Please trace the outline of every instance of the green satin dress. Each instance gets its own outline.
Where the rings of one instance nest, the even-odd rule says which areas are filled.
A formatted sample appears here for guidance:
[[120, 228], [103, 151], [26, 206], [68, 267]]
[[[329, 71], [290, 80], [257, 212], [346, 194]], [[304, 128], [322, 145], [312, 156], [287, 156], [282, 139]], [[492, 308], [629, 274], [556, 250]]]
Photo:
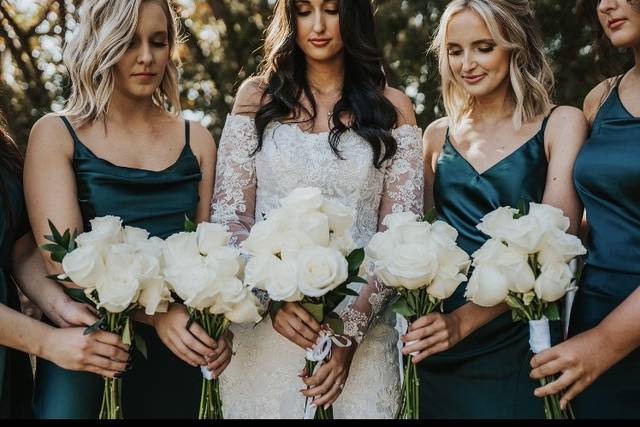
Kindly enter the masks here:
[[[635, 117], [622, 105], [617, 84], [600, 109], [594, 121], [590, 137], [577, 158], [574, 170], [574, 179], [577, 191], [584, 204], [590, 228], [587, 245], [588, 252], [586, 262], [570, 316], [569, 335], [573, 336], [596, 326], [640, 285], [640, 146], [640, 117]], [[572, 402], [577, 418], [640, 418], [640, 349], [636, 349], [597, 379]]]
[[[29, 227], [20, 178], [8, 174], [0, 170], [0, 177], [7, 192], [8, 198], [11, 202], [8, 207], [11, 211], [11, 218], [7, 217], [4, 204], [4, 200], [0, 199], [0, 303], [19, 311], [21, 310], [17, 290], [11, 279], [11, 252], [15, 241], [21, 237], [29, 231]], [[28, 418], [32, 417], [31, 408], [31, 400], [33, 379], [28, 354], [9, 348], [0, 345], [0, 419], [11, 418]]]
[[[189, 144], [189, 123], [185, 122], [185, 145], [176, 162], [160, 172], [117, 166], [96, 156], [80, 141], [68, 120], [62, 119], [71, 133], [74, 143], [73, 165], [76, 179], [78, 199], [86, 231], [90, 228], [89, 220], [97, 216], [114, 215], [122, 217], [124, 224], [144, 228], [152, 235], [163, 238], [184, 230], [185, 214], [193, 220], [199, 200], [198, 188], [201, 180], [201, 170]], [[148, 349], [148, 361], [136, 350], [132, 350], [132, 369], [123, 376], [122, 394], [124, 418], [196, 418], [198, 413], [201, 381], [200, 369], [192, 367], [174, 355], [161, 341], [152, 327], [136, 322], [135, 331], [145, 339]], [[39, 358], [37, 366], [34, 401], [34, 411], [37, 418], [98, 418], [103, 388], [103, 379], [95, 374], [65, 370]]]
[[[532, 394], [537, 384], [529, 378], [531, 353], [528, 342], [528, 324], [513, 322], [509, 311], [476, 330], [449, 350], [429, 357], [419, 364], [420, 386], [420, 417], [428, 418], [544, 418], [543, 401]], [[500, 206], [518, 207], [522, 202], [542, 202], [548, 166], [544, 146], [545, 119], [538, 133], [511, 154], [480, 175], [454, 147], [447, 134], [441, 155], [438, 159], [434, 185], [434, 198], [439, 217], [459, 231], [458, 245], [470, 255], [480, 247], [488, 238], [476, 228], [482, 217]], [[464, 292], [467, 286], [464, 282], [450, 298], [444, 301], [444, 310], [448, 313], [465, 304]], [[561, 322], [552, 322], [552, 334], [555, 342], [561, 335]]]

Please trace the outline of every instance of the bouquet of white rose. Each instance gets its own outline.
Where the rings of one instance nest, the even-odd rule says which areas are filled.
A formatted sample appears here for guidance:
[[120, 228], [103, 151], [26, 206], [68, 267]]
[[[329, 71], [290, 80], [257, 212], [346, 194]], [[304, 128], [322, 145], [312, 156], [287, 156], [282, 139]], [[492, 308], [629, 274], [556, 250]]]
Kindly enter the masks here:
[[[64, 290], [75, 300], [92, 305], [99, 311], [100, 319], [86, 330], [85, 334], [101, 329], [121, 335], [124, 343], [131, 344], [133, 336], [137, 347], [146, 357], [146, 344], [134, 334], [130, 314], [136, 307], [144, 307], [146, 314], [151, 315], [158, 311], [165, 311], [171, 296], [161, 271], [161, 261], [163, 241], [156, 237], [149, 238], [149, 233], [142, 229], [128, 226], [123, 229], [121, 218], [113, 216], [105, 216], [90, 220], [91, 230], [78, 235], [67, 230], [62, 234], [58, 231], [53, 223], [49, 222], [52, 234], [44, 237], [52, 243], [43, 245], [43, 249], [51, 252], [51, 258], [57, 262], [61, 262], [64, 273], [50, 278], [71, 282], [80, 288], [68, 288]], [[104, 392], [99, 417], [103, 419], [117, 419], [122, 418], [120, 399], [121, 379], [105, 378]]]
[[[565, 294], [575, 288], [573, 283], [574, 275], [568, 263], [576, 257], [585, 254], [586, 250], [577, 237], [566, 233], [570, 222], [561, 210], [544, 204], [530, 203], [528, 213], [508, 207], [501, 207], [486, 215], [476, 227], [491, 238], [472, 255], [474, 270], [468, 284], [465, 295], [467, 299], [481, 306], [490, 307], [504, 302], [511, 308], [514, 321], [528, 321], [530, 333], [530, 346], [533, 353], [538, 353], [550, 347], [549, 320], [560, 320], [559, 310], [556, 304]], [[560, 409], [558, 395], [544, 397], [546, 419], [566, 419], [573, 416], [569, 407], [568, 413]], [[540, 381], [543, 386], [555, 379], [548, 376]]]
[[[365, 255], [363, 249], [357, 249], [348, 231], [355, 221], [355, 213], [353, 209], [323, 197], [319, 188], [297, 188], [281, 201], [281, 207], [271, 211], [266, 219], [253, 225], [248, 237], [242, 244], [242, 249], [251, 256], [245, 271], [245, 283], [267, 292], [272, 301], [271, 310], [277, 310], [285, 302], [299, 302], [324, 327], [320, 341], [306, 353], [306, 369], [311, 375], [329, 355], [332, 343], [343, 346], [352, 345], [350, 340], [340, 341], [334, 336], [343, 334], [344, 325], [342, 319], [334, 311], [347, 296], [358, 296], [356, 292], [347, 287], [351, 283], [366, 282], [357, 275]], [[310, 412], [311, 405], [306, 401], [305, 418], [332, 419], [332, 408], [318, 408], [314, 414]]]
[[[212, 338], [218, 340], [227, 330], [231, 323], [255, 323], [261, 320], [263, 308], [259, 301], [243, 283], [241, 279], [243, 263], [238, 249], [227, 246], [231, 235], [225, 226], [209, 223], [201, 223], [197, 227], [187, 219], [186, 224], [187, 231], [175, 234], [167, 238], [164, 253], [165, 264], [164, 273], [172, 289], [188, 308], [191, 316], [187, 329], [193, 320], [198, 322]], [[204, 365], [201, 369], [203, 375], [199, 419], [223, 419], [223, 411], [218, 379], [213, 379], [210, 371]]]
[[[396, 289], [399, 294], [393, 306], [394, 311], [406, 318], [409, 323], [433, 311], [442, 305], [442, 301], [451, 296], [460, 284], [465, 281], [470, 262], [468, 255], [456, 245], [457, 231], [452, 227], [441, 221], [430, 222], [429, 216], [422, 218], [411, 212], [388, 214], [383, 221], [383, 225], [388, 226], [386, 231], [376, 233], [365, 250], [367, 262], [372, 263], [375, 276], [386, 286]], [[404, 367], [402, 403], [396, 418], [403, 419], [419, 419], [419, 380], [411, 354], [405, 357]]]

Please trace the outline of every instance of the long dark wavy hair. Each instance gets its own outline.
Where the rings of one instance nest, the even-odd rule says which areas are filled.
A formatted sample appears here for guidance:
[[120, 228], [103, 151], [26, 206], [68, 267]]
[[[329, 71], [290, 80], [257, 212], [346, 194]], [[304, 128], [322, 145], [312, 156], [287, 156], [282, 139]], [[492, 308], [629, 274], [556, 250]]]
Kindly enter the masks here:
[[4, 225], [5, 229], [11, 228], [14, 220], [10, 207], [12, 203], [11, 197], [5, 181], [10, 177], [14, 177], [20, 180], [20, 184], [22, 179], [23, 157], [20, 151], [8, 132], [6, 123], [2, 112], [0, 112], [0, 197], [6, 220]]
[[[340, 0], [339, 6], [340, 31], [344, 43], [345, 73], [341, 99], [335, 104], [332, 114], [332, 125], [329, 135], [329, 143], [336, 156], [341, 157], [338, 145], [340, 136], [350, 128], [369, 143], [373, 151], [373, 163], [378, 169], [384, 161], [393, 157], [397, 150], [397, 144], [391, 132], [398, 119], [398, 113], [393, 105], [384, 95], [387, 79], [383, 70], [384, 60], [377, 40], [371, 0]], [[255, 122], [259, 139], [256, 151], [261, 150], [265, 129], [271, 121], [286, 121], [298, 123], [313, 122], [317, 116], [317, 105], [307, 80], [305, 55], [296, 42], [296, 13], [294, 0], [278, 0], [271, 23], [268, 28], [264, 48], [264, 60], [259, 69], [259, 75], [264, 85], [261, 104], [255, 116]], [[344, 123], [341, 118], [344, 113], [352, 118], [350, 124]], [[310, 108], [302, 104], [303, 97], [309, 100]]]
[[[600, 0], [590, 0], [585, 10], [591, 23], [593, 30], [593, 38], [592, 51], [596, 61], [598, 73], [603, 80], [607, 78], [606, 83], [607, 90], [605, 91], [600, 103], [604, 102], [613, 87], [617, 85], [623, 76], [633, 65], [633, 56], [626, 54], [625, 49], [619, 49], [613, 46], [606, 34], [599, 21], [597, 8]], [[640, 0], [627, 0], [627, 3], [631, 4], [633, 10], [640, 14]]]

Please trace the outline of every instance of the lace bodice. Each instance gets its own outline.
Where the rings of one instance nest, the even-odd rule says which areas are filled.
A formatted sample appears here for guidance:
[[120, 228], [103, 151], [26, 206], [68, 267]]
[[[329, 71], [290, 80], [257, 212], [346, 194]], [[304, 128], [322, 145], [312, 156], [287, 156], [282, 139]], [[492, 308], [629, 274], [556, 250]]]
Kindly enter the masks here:
[[[342, 135], [338, 146], [342, 159], [335, 156], [328, 143], [328, 133], [307, 133], [294, 124], [270, 123], [265, 130], [262, 149], [252, 156], [258, 142], [254, 120], [244, 115], [229, 115], [219, 144], [216, 182], [212, 207], [212, 222], [227, 224], [233, 234], [233, 242], [237, 244], [245, 239], [253, 223], [261, 220], [273, 209], [279, 206], [279, 200], [297, 187], [312, 186], [322, 189], [323, 195], [352, 207], [358, 213], [355, 223], [350, 231], [354, 240], [360, 247], [364, 247], [379, 228], [385, 215], [391, 212], [410, 211], [421, 213], [423, 206], [423, 173], [420, 129], [416, 126], [405, 125], [391, 131], [398, 144], [397, 154], [379, 169], [374, 167], [371, 146], [352, 130]], [[360, 341], [371, 321], [383, 308], [391, 293], [373, 279], [366, 285], [354, 285], [360, 296], [346, 301], [339, 309], [345, 322], [345, 333]]]

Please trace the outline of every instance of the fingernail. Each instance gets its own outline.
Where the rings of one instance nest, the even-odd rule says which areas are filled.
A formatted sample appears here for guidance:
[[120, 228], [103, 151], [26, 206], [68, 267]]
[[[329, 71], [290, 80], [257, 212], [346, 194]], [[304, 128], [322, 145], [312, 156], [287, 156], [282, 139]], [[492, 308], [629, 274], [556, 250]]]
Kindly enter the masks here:
[[330, 406], [331, 405], [328, 404], [324, 405], [324, 410], [327, 410]]
[[310, 406], [315, 409], [316, 408], [316, 404], [315, 403], [311, 403]]

